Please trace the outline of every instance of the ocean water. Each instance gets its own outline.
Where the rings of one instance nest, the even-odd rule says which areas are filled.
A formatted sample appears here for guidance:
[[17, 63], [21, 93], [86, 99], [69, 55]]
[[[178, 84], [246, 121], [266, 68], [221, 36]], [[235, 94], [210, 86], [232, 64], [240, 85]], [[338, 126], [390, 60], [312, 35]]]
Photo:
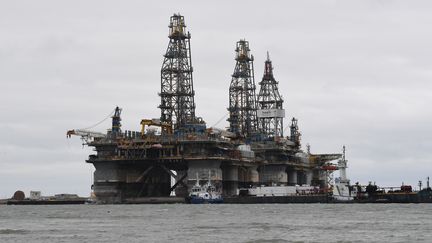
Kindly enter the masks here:
[[293, 204], [217, 205], [73, 205], [41, 206], [0, 206], [0, 242], [432, 242], [432, 204]]

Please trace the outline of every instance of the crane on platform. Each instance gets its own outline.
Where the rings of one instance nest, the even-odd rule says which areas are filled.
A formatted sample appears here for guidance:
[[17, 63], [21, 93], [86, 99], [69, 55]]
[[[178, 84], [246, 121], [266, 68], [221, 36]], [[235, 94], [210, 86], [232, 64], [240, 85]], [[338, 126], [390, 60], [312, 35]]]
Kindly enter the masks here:
[[95, 139], [105, 138], [109, 135], [103, 133], [90, 130], [91, 129], [97, 126], [102, 123], [106, 120], [111, 117], [112, 119], [112, 124], [111, 135], [114, 136], [121, 135], [121, 117], [120, 117], [122, 109], [117, 106], [110, 114], [101, 121], [89, 127], [80, 129], [76, 129], [68, 130], [66, 134], [67, 138], [71, 138], [72, 135], [76, 136], [80, 136], [84, 146]]
[[144, 136], [145, 132], [145, 127], [148, 126], [156, 126], [161, 127], [163, 133], [166, 134], [172, 134], [173, 132], [172, 125], [168, 123], [164, 122], [163, 122], [159, 119], [142, 119], [140, 125], [141, 123], [141, 136]]
[[80, 129], [75, 129], [67, 131], [67, 138], [71, 138], [72, 135], [81, 136], [81, 138], [85, 143], [86, 144], [90, 141], [94, 140], [96, 138], [104, 138], [108, 135], [102, 133], [88, 130]]

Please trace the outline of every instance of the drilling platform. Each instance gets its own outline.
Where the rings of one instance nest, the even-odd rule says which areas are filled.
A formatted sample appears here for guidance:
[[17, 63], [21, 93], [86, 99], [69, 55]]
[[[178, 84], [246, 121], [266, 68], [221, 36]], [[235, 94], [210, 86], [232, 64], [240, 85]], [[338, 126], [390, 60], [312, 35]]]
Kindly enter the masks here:
[[235, 57], [235, 66], [229, 87], [229, 104], [227, 109], [229, 113], [229, 128], [223, 129], [208, 127], [203, 119], [195, 115], [195, 107], [191, 50], [191, 35], [186, 29], [184, 17], [175, 13], [170, 19], [167, 51], [164, 55], [161, 71], [160, 109], [162, 115], [158, 118], [140, 120], [141, 131], [121, 131], [121, 108], [116, 107], [112, 116], [112, 126], [106, 134], [81, 129], [69, 130], [67, 136], [76, 135], [83, 137], [89, 147], [94, 147], [96, 154], [91, 154], [86, 162], [95, 165], [93, 188], [98, 203], [123, 203], [130, 199], [157, 197], [168, 197], [174, 193], [178, 197], [187, 197], [192, 186], [198, 183], [209, 181], [226, 197], [236, 196], [240, 188], [262, 185], [313, 185], [328, 190], [333, 168], [329, 162], [340, 158], [342, 154], [311, 154], [309, 147], [305, 153], [301, 148], [300, 140], [301, 136], [296, 118], [291, 119], [289, 136], [284, 137], [283, 121], [285, 116], [284, 102], [273, 74], [273, 67], [268, 52], [264, 67], [264, 71], [257, 96], [254, 73], [254, 59], [249, 47], [249, 42], [243, 39], [236, 42]]

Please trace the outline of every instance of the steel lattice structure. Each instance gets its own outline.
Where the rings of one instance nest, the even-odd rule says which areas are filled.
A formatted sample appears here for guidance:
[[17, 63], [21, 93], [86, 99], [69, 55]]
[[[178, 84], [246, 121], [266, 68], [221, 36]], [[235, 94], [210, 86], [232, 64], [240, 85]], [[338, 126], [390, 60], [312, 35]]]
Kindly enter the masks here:
[[172, 124], [177, 128], [181, 127], [188, 123], [193, 123], [195, 120], [195, 111], [194, 94], [192, 73], [193, 69], [191, 63], [191, 59], [190, 40], [191, 36], [189, 32], [186, 32], [186, 26], [184, 21], [184, 17], [179, 14], [175, 14], [170, 18], [169, 33], [169, 42], [161, 70], [161, 90], [160, 94], [161, 99], [161, 103], [159, 107], [161, 110], [161, 121], [165, 123]]
[[269, 137], [283, 137], [283, 119], [285, 115], [283, 107], [283, 100], [279, 92], [278, 87], [278, 83], [275, 79], [273, 75], [273, 68], [272, 63], [267, 52], [267, 60], [265, 61], [265, 65], [264, 74], [262, 80], [259, 84], [260, 84], [260, 90], [258, 96], [258, 110], [257, 112], [259, 129], [261, 133]]
[[249, 137], [256, 132], [257, 128], [255, 84], [254, 78], [253, 57], [250, 53], [249, 44], [246, 40], [241, 40], [237, 42], [236, 51], [236, 65], [233, 73], [229, 91], [229, 106], [228, 110], [230, 115], [228, 120], [230, 124], [230, 131], [240, 137]]
[[292, 122], [290, 128], [291, 135], [290, 136], [290, 140], [294, 143], [294, 147], [297, 149], [299, 149], [301, 146], [300, 140], [301, 138], [301, 132], [300, 134], [299, 129], [297, 124], [298, 120], [295, 118], [292, 118]]

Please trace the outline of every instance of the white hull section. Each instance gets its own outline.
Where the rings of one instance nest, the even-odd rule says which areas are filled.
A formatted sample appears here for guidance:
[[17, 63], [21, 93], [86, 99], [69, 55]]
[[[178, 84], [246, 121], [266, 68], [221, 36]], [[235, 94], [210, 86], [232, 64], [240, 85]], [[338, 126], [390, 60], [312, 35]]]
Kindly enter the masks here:
[[308, 186], [302, 186], [296, 185], [298, 186], [263, 186], [250, 188], [240, 189], [241, 190], [247, 190], [247, 195], [250, 196], [262, 197], [275, 196], [285, 196], [300, 195], [315, 194], [319, 192], [319, 188], [318, 187]]

